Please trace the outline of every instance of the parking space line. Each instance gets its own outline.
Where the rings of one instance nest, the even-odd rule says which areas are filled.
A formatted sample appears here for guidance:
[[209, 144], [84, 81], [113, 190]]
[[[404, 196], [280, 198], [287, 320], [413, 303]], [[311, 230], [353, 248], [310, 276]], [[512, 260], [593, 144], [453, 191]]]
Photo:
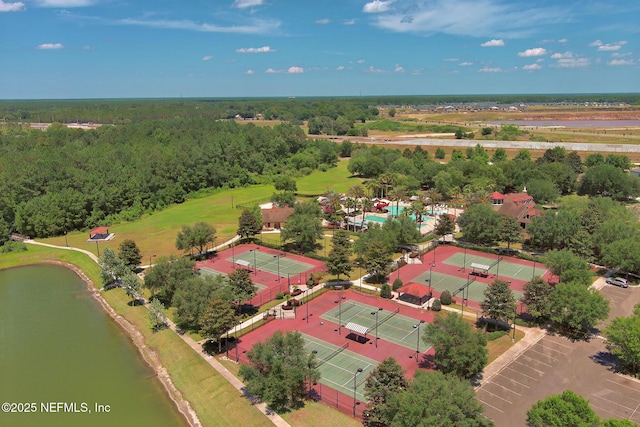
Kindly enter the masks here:
[[621, 416], [617, 413], [610, 410], [594, 404], [593, 402], [589, 402], [590, 405], [603, 411], [611, 414], [616, 417], [617, 417]]
[[[515, 383], [521, 386], [528, 388], [530, 388], [529, 386], [506, 376], [502, 375], [498, 376], [506, 379], [512, 383]], [[495, 382], [495, 378], [493, 381]], [[496, 379], [498, 378], [497, 376]]]
[[[606, 381], [610, 382], [618, 386], [624, 387], [632, 390], [636, 392], [640, 393], [640, 386], [637, 388], [631, 387], [617, 382], [607, 378]], [[628, 378], [626, 377], [622, 376], [625, 378]]]
[[510, 392], [518, 396], [522, 396], [521, 394], [514, 391], [507, 387], [503, 386], [499, 384], [494, 381], [493, 381], [486, 385], [488, 386], [492, 384], [502, 388], [505, 390]]
[[522, 355], [525, 357], [531, 360], [532, 361], [540, 363], [547, 366], [547, 367], [552, 368], [553, 366], [551, 365], [546, 363], [539, 360], [526, 355]]
[[497, 395], [485, 389], [483, 389], [485, 393], [487, 393], [499, 399], [503, 400], [508, 403], [511, 404], [512, 404], [512, 402]]
[[630, 416], [629, 419], [631, 419], [633, 417], [640, 407], [640, 402], [636, 407], [633, 412]]
[[539, 373], [544, 375], [546, 372], [535, 368], [530, 366], [530, 365], [525, 364], [517, 360], [513, 362], [516, 363], [517, 363], [528, 368], [538, 372]]
[[512, 371], [516, 373], [524, 376], [535, 381], [538, 381], [539, 379], [540, 378], [535, 378], [525, 374], [512, 368], [509, 366], [508, 365], [507, 369], [511, 369]]
[[[544, 350], [553, 351], [551, 352], [559, 353], [559, 355], [563, 355], [567, 353], [565, 351], [556, 349], [548, 346], [540, 345]], [[537, 348], [533, 347], [531, 348], [534, 350]]]
[[[559, 360], [559, 359], [547, 354], [537, 351], [534, 349], [530, 349], [530, 351], [532, 351], [542, 356], [546, 357], [553, 360], [550, 361], [558, 362]], [[542, 363], [544, 363], [543, 361]]]
[[[600, 399], [604, 400], [613, 404], [621, 407], [630, 411], [634, 409], [617, 402], [598, 395], [592, 394], [592, 397], [596, 397]], [[610, 391], [615, 394], [613, 391], [609, 390]]]
[[502, 413], [504, 413], [504, 411], [492, 405], [477, 397], [476, 398], [476, 399], [485, 405], [486, 405]]
[[[562, 343], [558, 341], [553, 340], [552, 337], [551, 337], [547, 335], [547, 336], [544, 337], [549, 339], [547, 340], [551, 343], [558, 345], [567, 349], [572, 349], [572, 347], [568, 345]], [[559, 350], [554, 350], [557, 351]]]

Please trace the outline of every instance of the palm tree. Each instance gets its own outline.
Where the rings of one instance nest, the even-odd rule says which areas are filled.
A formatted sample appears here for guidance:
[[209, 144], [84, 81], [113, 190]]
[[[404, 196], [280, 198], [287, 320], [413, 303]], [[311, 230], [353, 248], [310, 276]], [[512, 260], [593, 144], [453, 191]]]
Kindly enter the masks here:
[[441, 200], [442, 196], [435, 188], [433, 188], [426, 191], [425, 194], [430, 200], [431, 204], [431, 214], [435, 216], [435, 210], [434, 212], [435, 205], [437, 201]]
[[424, 204], [420, 201], [416, 201], [412, 203], [410, 207], [406, 210], [408, 215], [412, 214], [415, 216], [415, 220], [420, 226], [423, 221], [422, 219], [425, 213], [426, 209]]
[[350, 187], [347, 193], [348, 196], [352, 197], [357, 200], [365, 196], [365, 191], [362, 187], [361, 185], [355, 185], [351, 187]]
[[389, 189], [390, 186], [394, 186], [398, 182], [398, 178], [397, 174], [391, 173], [383, 173], [378, 178], [385, 191], [382, 196], [386, 198], [388, 197]]
[[364, 225], [365, 217], [366, 212], [370, 211], [372, 207], [373, 203], [372, 202], [369, 198], [363, 198], [361, 202], [362, 214], [362, 221], [361, 232], [362, 230]]
[[[350, 197], [348, 197], [345, 201], [345, 207], [347, 210], [347, 217], [350, 218], [351, 209], [355, 209], [356, 207], [356, 200]], [[347, 218], [347, 231], [349, 228], [349, 221]], [[354, 225], [354, 232], [355, 230], [355, 223]]]
[[375, 179], [371, 179], [364, 184], [367, 189], [370, 193], [370, 197], [378, 197], [378, 192], [382, 189], [381, 185], [379, 181]]
[[399, 208], [399, 203], [404, 196], [406, 195], [406, 191], [404, 188], [400, 187], [394, 187], [389, 193], [389, 199], [396, 202], [396, 215], [394, 216], [398, 216]]

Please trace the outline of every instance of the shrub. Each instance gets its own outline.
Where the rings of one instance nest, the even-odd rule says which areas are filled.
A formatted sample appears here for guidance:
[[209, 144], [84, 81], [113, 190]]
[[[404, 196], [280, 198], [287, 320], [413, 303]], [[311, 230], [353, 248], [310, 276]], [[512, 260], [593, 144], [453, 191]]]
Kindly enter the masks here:
[[275, 296], [276, 298], [276, 299], [280, 300], [284, 298], [284, 294], [281, 292], [277, 292]]
[[380, 289], [380, 296], [383, 298], [390, 299], [392, 295], [391, 292], [391, 288], [386, 282], [384, 285], [383, 283]]
[[431, 307], [432, 310], [435, 311], [440, 311], [441, 309], [441, 303], [439, 299], [435, 299], [432, 304]]
[[449, 305], [452, 304], [453, 300], [450, 291], [446, 290], [441, 293], [440, 300], [441, 304], [445, 305]]
[[497, 339], [500, 338], [508, 333], [509, 332], [504, 330], [500, 330], [498, 331], [490, 332], [485, 334], [487, 341], [492, 341]]
[[0, 246], [0, 253], [21, 252], [27, 251], [27, 247], [24, 243], [20, 242], [12, 241], [8, 241], [3, 244], [5, 245]]
[[393, 291], [396, 291], [403, 286], [403, 282], [398, 278], [396, 278], [393, 283], [392, 287]]

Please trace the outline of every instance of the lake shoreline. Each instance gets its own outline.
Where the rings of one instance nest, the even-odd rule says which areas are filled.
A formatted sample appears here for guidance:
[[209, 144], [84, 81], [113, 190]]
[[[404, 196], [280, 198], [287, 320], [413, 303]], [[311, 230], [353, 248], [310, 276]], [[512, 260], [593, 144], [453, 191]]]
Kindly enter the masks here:
[[127, 335], [135, 346], [145, 362], [154, 372], [171, 400], [187, 422], [192, 427], [201, 427], [202, 425], [195, 411], [174, 384], [159, 358], [156, 352], [147, 345], [143, 334], [131, 323], [123, 316], [117, 313], [113, 307], [105, 300], [100, 291], [89, 277], [77, 266], [67, 262], [51, 260], [45, 260], [40, 263], [64, 267], [72, 271], [84, 281], [95, 300], [99, 303], [112, 320], [116, 322]]

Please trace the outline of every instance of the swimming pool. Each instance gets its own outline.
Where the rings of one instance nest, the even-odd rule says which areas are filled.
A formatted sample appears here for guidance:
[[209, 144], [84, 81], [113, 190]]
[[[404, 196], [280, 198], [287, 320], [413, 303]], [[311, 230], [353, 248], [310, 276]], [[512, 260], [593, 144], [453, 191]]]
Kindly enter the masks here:
[[[369, 216], [365, 216], [365, 221], [371, 221], [380, 223], [384, 223], [388, 220], [386, 218], [370, 215]], [[431, 220], [431, 218], [424, 216], [423, 217], [423, 223], [427, 222]], [[411, 214], [411, 218], [415, 221], [415, 216]]]

